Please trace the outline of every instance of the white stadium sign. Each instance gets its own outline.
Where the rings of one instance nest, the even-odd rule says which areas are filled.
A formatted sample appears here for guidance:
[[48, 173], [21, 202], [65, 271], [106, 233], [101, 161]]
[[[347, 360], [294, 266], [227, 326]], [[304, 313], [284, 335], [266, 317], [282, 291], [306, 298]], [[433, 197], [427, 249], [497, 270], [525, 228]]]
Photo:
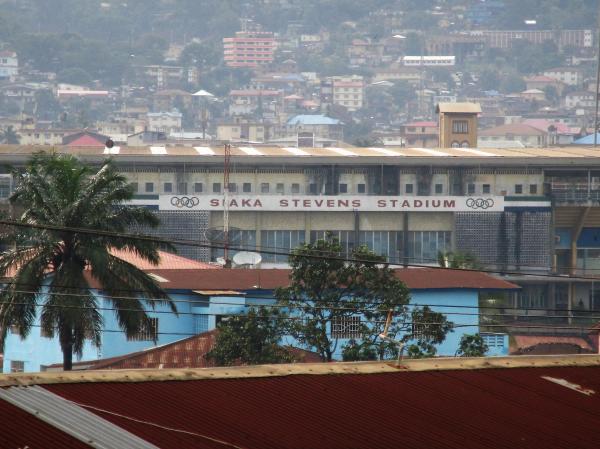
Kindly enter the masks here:
[[[347, 211], [363, 211], [367, 212], [378, 211], [447, 212], [483, 211], [490, 212], [503, 212], [505, 206], [504, 197], [478, 196], [465, 197], [433, 196], [405, 196], [298, 196], [272, 195], [258, 196], [232, 195], [229, 199], [229, 211]], [[204, 195], [197, 196], [191, 195], [161, 195], [159, 202], [159, 210], [187, 210], [220, 211], [224, 209], [224, 200], [222, 196]]]

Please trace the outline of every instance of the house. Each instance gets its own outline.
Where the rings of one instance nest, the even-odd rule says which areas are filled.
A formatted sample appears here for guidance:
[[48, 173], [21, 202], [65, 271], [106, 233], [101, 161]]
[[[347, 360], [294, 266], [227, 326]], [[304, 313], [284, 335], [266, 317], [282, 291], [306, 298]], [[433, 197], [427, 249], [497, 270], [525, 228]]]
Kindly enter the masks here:
[[279, 90], [249, 89], [232, 90], [229, 94], [229, 111], [230, 115], [246, 115], [255, 113], [261, 116], [269, 115], [273, 116], [283, 108], [283, 91]]
[[190, 108], [192, 105], [194, 97], [191, 93], [178, 89], [167, 89], [156, 92], [153, 96], [153, 111], [170, 111], [174, 109], [178, 109], [181, 110]]
[[270, 138], [271, 125], [264, 123], [255, 123], [242, 121], [238, 123], [221, 123], [217, 125], [217, 140], [229, 142], [248, 142], [263, 143]]
[[340, 120], [319, 114], [301, 114], [290, 118], [286, 124], [284, 132], [286, 136], [294, 136], [298, 138], [298, 146], [313, 146], [315, 145], [302, 145], [302, 139], [308, 139], [307, 143], [312, 143], [309, 141], [319, 138], [331, 139], [340, 141], [343, 140], [343, 131], [344, 125]]
[[439, 115], [439, 148], [459, 147], [474, 148], [477, 146], [477, 127], [478, 116], [481, 112], [481, 108], [478, 103], [460, 102], [454, 103], [441, 103], [437, 105], [436, 111]]
[[[290, 270], [284, 269], [221, 269], [217, 266], [194, 261], [163, 252], [159, 266], [154, 266], [123, 251], [114, 253], [155, 277], [176, 304], [179, 315], [175, 315], [167, 305], [157, 304], [154, 309], [147, 308], [151, 323], [150, 329], [133, 338], [127, 338], [119, 328], [109, 299], [103, 296], [101, 286], [91, 279], [92, 292], [99, 302], [104, 323], [101, 348], [96, 348], [87, 342], [84, 348], [82, 361], [116, 357], [169, 343], [215, 329], [218, 323], [228, 316], [242, 314], [254, 305], [274, 305], [274, 289], [289, 285]], [[394, 274], [407, 285], [411, 294], [411, 306], [426, 305], [439, 312], [449, 314], [449, 321], [457, 311], [465, 314], [458, 318], [461, 326], [447, 336], [444, 342], [438, 346], [438, 354], [452, 356], [457, 351], [462, 334], [479, 333], [479, 321], [478, 314], [480, 293], [518, 292], [517, 285], [489, 276], [483, 273], [432, 268], [396, 269]], [[58, 339], [44, 336], [37, 322], [29, 336], [23, 340], [17, 330], [8, 334], [4, 354], [4, 372], [25, 371], [38, 371], [62, 361]], [[363, 318], [355, 315], [329, 323], [328, 330], [339, 341], [334, 357], [340, 360], [343, 345], [356, 338], [356, 328]], [[490, 347], [489, 356], [508, 354], [508, 334], [484, 334]], [[292, 337], [286, 337], [283, 344], [296, 347], [301, 346]]]
[[[73, 364], [73, 370], [93, 370], [146, 369], [174, 369], [207, 368], [216, 366], [214, 362], [207, 358], [207, 354], [215, 347], [218, 330], [214, 329], [206, 332], [163, 345], [121, 356], [103, 359], [77, 362]], [[280, 348], [289, 354], [299, 363], [322, 363], [321, 357], [316, 353], [288, 346]], [[62, 371], [62, 364], [48, 366], [47, 371]]]
[[158, 89], [165, 89], [176, 88], [182, 85], [189, 84], [198, 84], [199, 74], [197, 67], [184, 67], [165, 65], [145, 65], [134, 67], [136, 77], [141, 83], [150, 85]]
[[109, 136], [103, 135], [95, 132], [84, 130], [76, 133], [65, 135], [62, 140], [62, 145], [69, 147], [99, 147], [104, 148]]
[[554, 78], [542, 75], [539, 75], [525, 78], [526, 90], [538, 90], [542, 91], [549, 87], [556, 89], [558, 95], [562, 95], [563, 90], [566, 86], [566, 84]]
[[364, 97], [365, 83], [363, 77], [358, 75], [354, 75], [350, 76], [337, 76], [331, 77], [333, 101], [333, 104], [345, 107], [348, 111], [353, 112], [361, 109], [364, 105]]
[[479, 131], [478, 141], [487, 142], [498, 140], [499, 141], [514, 141], [522, 143], [525, 147], [543, 147], [547, 145], [548, 141], [548, 130], [545, 131], [530, 125], [519, 123], [515, 123], [513, 124], [503, 125]]
[[595, 107], [596, 96], [593, 92], [587, 91], [577, 91], [566, 94], [564, 102], [567, 109], [575, 109], [577, 108], [590, 109]]
[[568, 86], [580, 86], [583, 82], [583, 74], [580, 68], [574, 67], [559, 67], [546, 70], [543, 72], [543, 76], [554, 79]]
[[404, 140], [404, 144], [407, 146], [430, 148], [437, 147], [439, 140], [439, 131], [437, 122], [429, 121], [419, 121], [407, 123], [401, 126], [401, 134]]
[[169, 112], [155, 112], [147, 114], [148, 127], [148, 131], [161, 132], [168, 134], [181, 131], [182, 127], [182, 121], [183, 115], [175, 109]]
[[163, 132], [157, 131], [143, 131], [131, 135], [127, 137], [127, 146], [137, 147], [146, 145], [150, 144], [159, 143], [164, 144], [167, 140], [167, 134]]
[[19, 65], [17, 53], [13, 51], [8, 51], [0, 51], [0, 80], [8, 80], [13, 83], [17, 77], [19, 73]]
[[521, 92], [519, 95], [522, 98], [528, 101], [542, 101], [546, 100], [546, 95], [545, 91], [536, 88], [532, 88]]
[[79, 131], [78, 130], [68, 129], [42, 129], [37, 128], [33, 129], [22, 129], [18, 131], [19, 137], [19, 143], [22, 145], [62, 145], [64, 137], [67, 135], [72, 135]]
[[597, 413], [600, 408], [600, 359], [597, 355], [504, 357], [496, 359], [465, 359], [403, 360], [398, 363], [364, 362], [360, 363], [272, 365], [199, 369], [151, 369], [145, 370], [70, 372], [4, 375], [0, 377], [0, 419], [8, 424], [0, 436], [0, 445], [5, 448], [86, 449], [93, 447], [167, 449], [193, 448], [331, 449], [366, 448], [445, 449], [563, 448], [596, 449], [600, 444]]

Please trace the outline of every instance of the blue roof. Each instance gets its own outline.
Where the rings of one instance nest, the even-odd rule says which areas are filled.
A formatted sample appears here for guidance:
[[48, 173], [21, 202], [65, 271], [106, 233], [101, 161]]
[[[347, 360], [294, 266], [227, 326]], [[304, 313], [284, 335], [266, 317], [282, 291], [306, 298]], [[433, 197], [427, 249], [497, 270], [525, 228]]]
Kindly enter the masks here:
[[290, 125], [336, 125], [341, 124], [340, 120], [328, 117], [324, 115], [318, 114], [307, 114], [305, 115], [298, 115], [288, 120], [287, 124]]
[[[573, 144], [586, 145], [593, 145], [594, 143], [594, 136], [595, 135], [591, 134], [577, 140], [573, 142]], [[600, 133], [598, 133], [597, 136], [597, 143], [600, 144]]]

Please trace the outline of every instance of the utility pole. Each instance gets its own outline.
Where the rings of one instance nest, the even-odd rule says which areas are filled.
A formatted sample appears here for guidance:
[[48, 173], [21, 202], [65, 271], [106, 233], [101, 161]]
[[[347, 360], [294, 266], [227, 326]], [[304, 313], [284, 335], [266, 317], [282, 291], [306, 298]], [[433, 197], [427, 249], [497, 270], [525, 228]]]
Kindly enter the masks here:
[[597, 31], [596, 36], [598, 41], [597, 44], [597, 70], [595, 98], [595, 105], [594, 128], [594, 148], [598, 147], [597, 146], [598, 140], [598, 128], [599, 100], [600, 80], [600, 15], [598, 11], [597, 12], [598, 17], [597, 24]]
[[231, 144], [225, 144], [224, 151], [224, 183], [223, 194], [224, 198], [223, 219], [223, 238], [224, 250], [225, 268], [230, 268], [231, 264], [229, 257], [229, 191], [230, 171], [231, 149]]

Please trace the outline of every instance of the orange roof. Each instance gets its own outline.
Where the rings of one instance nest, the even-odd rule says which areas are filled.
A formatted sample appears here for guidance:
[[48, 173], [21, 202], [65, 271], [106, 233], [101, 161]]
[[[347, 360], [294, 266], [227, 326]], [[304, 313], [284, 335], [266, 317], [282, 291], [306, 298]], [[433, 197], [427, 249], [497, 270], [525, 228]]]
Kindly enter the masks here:
[[179, 270], [202, 269], [219, 269], [222, 267], [193, 260], [163, 251], [159, 251], [160, 259], [158, 265], [154, 265], [131, 251], [111, 249], [111, 254], [121, 259], [134, 265], [138, 268], [145, 271], [152, 270]]
[[575, 345], [581, 347], [582, 349], [593, 350], [588, 341], [581, 337], [565, 336], [550, 336], [528, 335], [515, 335], [514, 337], [517, 349], [523, 349], [542, 344], [566, 344]]

